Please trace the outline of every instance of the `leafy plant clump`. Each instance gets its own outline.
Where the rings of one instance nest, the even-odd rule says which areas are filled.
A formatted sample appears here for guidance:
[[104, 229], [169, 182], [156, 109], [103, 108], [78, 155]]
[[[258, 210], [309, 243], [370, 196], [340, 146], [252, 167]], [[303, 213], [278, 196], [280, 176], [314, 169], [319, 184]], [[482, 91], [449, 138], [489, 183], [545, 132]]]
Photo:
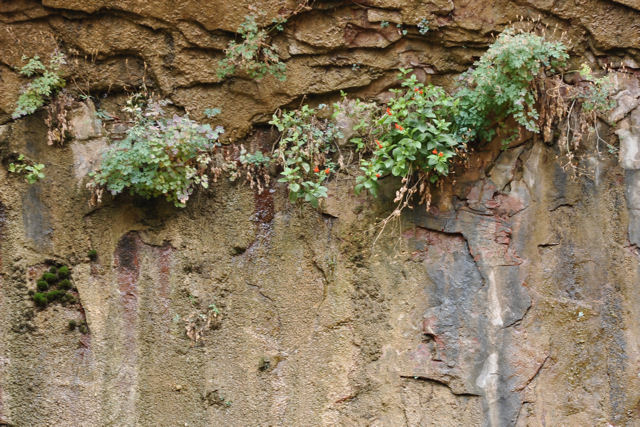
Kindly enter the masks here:
[[[513, 30], [508, 29], [501, 33], [483, 56], [475, 63], [473, 68], [462, 75], [461, 87], [454, 95], [459, 101], [459, 110], [455, 120], [460, 135], [468, 141], [478, 140], [483, 141], [490, 141], [496, 133], [496, 128], [504, 127], [504, 120], [512, 116], [518, 124], [527, 130], [536, 133], [540, 131], [538, 124], [539, 116], [535, 106], [537, 94], [535, 84], [536, 78], [544, 79], [547, 73], [554, 73], [564, 66], [569, 57], [566, 46], [560, 42], [548, 41], [544, 37], [529, 33], [517, 33]], [[518, 134], [519, 128], [514, 128], [504, 140], [505, 146]]]
[[464, 142], [457, 138], [453, 119], [458, 113], [458, 102], [444, 92], [442, 88], [424, 85], [418, 82], [415, 76], [406, 77], [407, 73], [406, 69], [402, 74], [404, 78], [401, 89], [393, 90], [394, 96], [389, 102], [386, 109], [374, 123], [373, 140], [375, 146], [371, 159], [361, 159], [361, 168], [365, 173], [357, 178], [356, 193], [366, 188], [372, 195], [377, 195], [378, 179], [389, 174], [394, 176], [407, 177], [415, 173], [420, 173], [429, 177], [431, 182], [435, 182], [439, 176], [446, 176], [449, 171], [449, 161], [457, 154], [457, 150], [464, 149]]
[[25, 158], [24, 154], [20, 154], [15, 162], [10, 163], [8, 168], [9, 172], [18, 174], [24, 176], [26, 183], [33, 184], [46, 177], [43, 171], [46, 165], [37, 163]]
[[249, 14], [237, 30], [242, 39], [241, 43], [231, 41], [225, 51], [225, 58], [219, 61], [217, 74], [221, 78], [225, 78], [236, 73], [237, 69], [244, 71], [252, 78], [260, 79], [270, 73], [283, 82], [286, 78], [286, 66], [280, 59], [276, 48], [270, 44], [270, 33], [275, 30], [282, 31], [282, 24], [287, 20], [283, 19], [274, 21], [272, 27], [260, 28], [254, 14]]
[[[282, 134], [274, 154], [282, 168], [280, 182], [285, 182], [288, 186], [290, 201], [294, 202], [300, 199], [308, 202], [314, 207], [318, 207], [320, 199], [327, 197], [327, 188], [322, 184], [337, 166], [331, 159], [330, 154], [335, 151], [336, 140], [342, 136], [336, 124], [330, 120], [320, 118], [315, 109], [306, 105], [295, 111], [285, 111], [278, 115], [274, 115], [270, 123], [276, 126]], [[323, 110], [327, 106], [321, 105], [318, 110]]]
[[95, 198], [99, 203], [102, 190], [105, 189], [116, 195], [127, 189], [132, 193], [146, 198], [163, 197], [178, 207], [184, 207], [196, 187], [208, 188], [209, 180], [207, 169], [211, 159], [210, 152], [218, 143], [218, 137], [223, 131], [222, 127], [212, 128], [207, 124], [200, 124], [190, 119], [188, 115], [167, 117], [163, 109], [169, 102], [158, 102], [140, 103], [138, 98], [132, 98], [129, 102], [127, 111], [134, 114], [134, 123], [123, 140], [115, 142], [104, 155], [100, 169], [92, 174], [89, 186], [94, 189]]
[[228, 173], [229, 179], [232, 183], [243, 176], [245, 182], [249, 184], [250, 188], [255, 189], [259, 195], [270, 185], [271, 178], [269, 169], [274, 160], [268, 155], [266, 155], [261, 151], [256, 151], [250, 154], [242, 144], [238, 150], [237, 146], [227, 149], [223, 159], [222, 169]]
[[24, 55], [22, 59], [28, 63], [20, 69], [20, 74], [33, 79], [23, 90], [17, 102], [17, 106], [12, 115], [12, 119], [16, 119], [34, 113], [37, 109], [41, 107], [56, 94], [56, 92], [63, 88], [66, 83], [60, 74], [61, 68], [66, 62], [63, 54], [59, 52], [55, 52], [51, 57], [49, 61], [49, 65], [46, 67], [37, 55], [30, 59]]
[[[552, 124], [566, 119], [570, 125], [564, 138], [579, 141], [582, 130], [595, 125], [596, 113], [611, 108], [611, 86], [606, 77], [595, 78], [588, 67], [581, 69], [582, 83], [571, 87], [563, 83], [557, 73], [565, 66], [568, 55], [563, 43], [546, 40], [543, 36], [506, 30], [471, 69], [463, 74], [457, 89], [450, 94], [439, 87], [421, 84], [408, 70], [401, 70], [401, 88], [392, 90], [393, 96], [385, 106], [355, 100], [355, 106], [346, 111], [340, 103], [334, 106], [338, 113], [333, 116], [346, 115], [353, 125], [350, 139], [360, 156], [360, 168], [364, 173], [356, 179], [356, 193], [365, 190], [377, 196], [378, 180], [387, 175], [400, 176], [403, 182], [394, 199], [400, 204], [392, 215], [398, 215], [417, 191], [421, 195], [420, 202], [429, 204], [430, 198], [428, 185], [449, 174], [453, 163], [466, 155], [468, 145], [487, 142], [499, 135], [503, 142], [503, 148], [525, 131], [540, 133], [544, 127], [545, 139]], [[283, 134], [277, 152], [284, 170], [280, 181], [288, 183], [291, 200], [303, 197], [317, 207], [317, 199], [326, 195], [326, 188], [320, 185], [325, 178], [321, 174], [315, 182], [309, 169], [319, 162], [313, 156], [321, 152], [323, 162], [331, 163], [331, 142], [338, 138], [343, 128], [334, 121], [321, 121], [311, 107], [303, 106], [300, 110], [283, 114], [272, 121]], [[312, 183], [323, 190], [315, 194], [309, 191]], [[577, 119], [570, 116], [579, 110]]]

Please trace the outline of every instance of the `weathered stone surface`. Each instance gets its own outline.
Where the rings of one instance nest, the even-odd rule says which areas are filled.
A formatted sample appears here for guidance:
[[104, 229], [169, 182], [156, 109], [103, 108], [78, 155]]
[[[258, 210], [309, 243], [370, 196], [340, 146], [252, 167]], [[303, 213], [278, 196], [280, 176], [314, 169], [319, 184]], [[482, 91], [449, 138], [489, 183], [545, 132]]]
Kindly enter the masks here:
[[629, 90], [624, 90], [616, 94], [613, 99], [616, 101], [616, 106], [613, 110], [609, 115], [608, 120], [611, 123], [615, 123], [619, 121], [625, 117], [628, 113], [636, 108], [640, 103], [640, 90], [635, 93]]
[[[95, 166], [108, 137], [121, 138], [128, 124], [117, 119], [102, 129], [88, 104], [73, 113], [74, 140], [61, 147], [47, 147], [42, 113], [0, 127], [1, 156], [21, 152], [46, 165], [46, 180], [31, 187], [0, 167], [0, 422], [16, 425], [453, 425], [635, 425], [640, 397], [640, 295], [637, 291], [640, 236], [640, 186], [638, 80], [632, 71], [618, 75], [618, 107], [612, 116], [620, 141], [619, 162], [584, 142], [580, 167], [594, 174], [573, 178], [556, 148], [531, 140], [502, 152], [497, 143], [479, 147], [470, 155], [468, 167], [434, 190], [431, 208], [406, 212], [400, 231], [390, 226], [377, 238], [376, 221], [392, 208], [394, 181], [385, 177], [379, 200], [352, 194], [353, 176], [342, 175], [328, 183], [330, 196], [318, 211], [288, 205], [285, 189], [277, 184], [261, 195], [221, 180], [210, 191], [197, 193], [185, 209], [123, 195], [90, 209], [82, 181]], [[243, 138], [279, 108], [297, 106], [305, 99], [331, 103], [341, 90], [385, 100], [399, 67], [413, 67], [421, 80], [451, 87], [457, 75], [468, 68], [501, 29], [523, 16], [557, 27], [578, 62], [638, 63], [640, 14], [629, 1], [459, 1], [367, 0], [359, 2], [314, 2], [312, 9], [291, 18], [273, 41], [288, 66], [286, 83], [269, 77], [257, 82], [242, 75], [220, 81], [215, 68], [234, 32], [254, 6], [262, 23], [294, 8], [295, 1], [254, 2], [21, 0], [0, 3], [0, 122], [7, 123], [25, 80], [17, 74], [23, 54], [45, 57], [60, 43], [69, 57], [68, 83], [99, 99], [99, 108], [117, 117], [125, 94], [143, 84], [201, 120], [204, 107], [222, 107], [219, 119], [231, 141]], [[35, 275], [48, 261], [70, 264], [90, 330], [88, 336], [66, 330], [78, 312], [64, 305], [36, 311], [29, 296]], [[196, 343], [184, 333], [190, 321], [208, 315], [211, 305], [221, 312], [213, 327]], [[427, 18], [431, 31], [420, 36], [415, 25]], [[86, 258], [90, 248], [99, 253], [96, 262]]]
[[635, 170], [640, 169], [640, 109], [635, 109], [630, 118], [620, 123], [616, 132], [620, 141], [620, 149], [619, 158], [620, 164], [624, 169], [631, 170]]
[[82, 141], [102, 136], [102, 123], [96, 116], [95, 106], [91, 100], [86, 101], [78, 104], [76, 108], [70, 112], [69, 123], [70, 127], [70, 131], [72, 138], [78, 141]]
[[74, 163], [73, 167], [75, 176], [78, 181], [78, 185], [80, 185], [83, 179], [91, 172], [97, 169], [102, 157], [102, 155], [108, 147], [108, 142], [106, 138], [100, 138], [84, 143], [75, 141], [71, 143], [71, 149], [73, 153]]

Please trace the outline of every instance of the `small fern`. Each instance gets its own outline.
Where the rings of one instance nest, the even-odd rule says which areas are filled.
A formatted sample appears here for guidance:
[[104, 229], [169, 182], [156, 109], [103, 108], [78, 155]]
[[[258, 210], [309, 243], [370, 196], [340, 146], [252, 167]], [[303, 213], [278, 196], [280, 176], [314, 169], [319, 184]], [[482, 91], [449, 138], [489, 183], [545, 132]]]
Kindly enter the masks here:
[[56, 94], [56, 92], [65, 86], [66, 82], [60, 75], [61, 68], [66, 62], [63, 53], [56, 52], [51, 57], [49, 61], [49, 67], [45, 66], [37, 55], [30, 59], [24, 55], [22, 59], [28, 63], [20, 69], [20, 74], [33, 79], [24, 89], [20, 95], [15, 110], [12, 115], [12, 119], [16, 119], [34, 113]]

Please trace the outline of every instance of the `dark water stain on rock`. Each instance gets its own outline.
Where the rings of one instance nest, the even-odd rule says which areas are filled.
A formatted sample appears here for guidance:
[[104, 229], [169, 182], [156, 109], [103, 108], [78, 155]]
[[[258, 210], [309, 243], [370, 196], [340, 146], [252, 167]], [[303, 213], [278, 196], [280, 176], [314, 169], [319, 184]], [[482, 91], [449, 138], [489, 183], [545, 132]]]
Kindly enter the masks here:
[[272, 227], [272, 222], [275, 216], [273, 194], [274, 189], [266, 188], [260, 193], [254, 190], [254, 203], [255, 209], [252, 218], [257, 224], [257, 230], [255, 238], [246, 248], [234, 248], [236, 254], [239, 254], [247, 252], [250, 254], [255, 250], [256, 244], [260, 244], [271, 235]]
[[274, 216], [274, 204], [272, 190], [267, 187], [262, 193], [254, 192], [255, 212], [254, 218], [261, 224], [265, 224], [269, 223], [273, 220]]
[[51, 226], [49, 210], [44, 204], [41, 199], [41, 188], [39, 184], [29, 186], [28, 190], [22, 195], [22, 212], [25, 236], [33, 241], [39, 251], [45, 252], [51, 249], [52, 244], [51, 237], [53, 230]]
[[121, 237], [116, 247], [114, 258], [115, 267], [117, 274], [117, 279], [122, 305], [124, 309], [123, 318], [129, 331], [128, 335], [135, 340], [135, 326], [137, 318], [138, 298], [137, 284], [139, 276], [139, 254], [140, 238], [136, 232], [130, 232]]

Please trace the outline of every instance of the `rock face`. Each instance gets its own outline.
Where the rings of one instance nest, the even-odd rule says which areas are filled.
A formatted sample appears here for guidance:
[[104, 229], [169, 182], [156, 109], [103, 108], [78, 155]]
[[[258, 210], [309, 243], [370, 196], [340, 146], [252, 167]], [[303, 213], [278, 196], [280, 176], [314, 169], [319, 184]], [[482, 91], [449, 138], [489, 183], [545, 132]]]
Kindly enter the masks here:
[[[69, 425], [332, 425], [419, 426], [638, 425], [640, 418], [640, 270], [640, 115], [637, 65], [640, 61], [640, 11], [633, 1], [440, 1], [376, 0], [357, 2], [321, 1], [289, 20], [274, 42], [288, 67], [285, 83], [269, 77], [257, 82], [240, 75], [223, 81], [215, 73], [222, 51], [251, 6], [264, 13], [263, 22], [296, 7], [293, 1], [227, 2], [22, 0], [0, 3], [0, 145], [4, 166], [10, 154], [20, 152], [46, 165], [46, 179], [30, 186], [0, 167], [0, 424], [20, 426]], [[393, 182], [377, 201], [353, 194], [350, 176], [330, 183], [330, 195], [321, 211], [289, 205], [284, 189], [277, 184], [262, 194], [221, 180], [210, 191], [196, 194], [185, 209], [124, 196], [89, 209], [83, 181], [110, 138], [122, 134], [121, 123], [100, 123], [91, 101], [75, 105], [70, 122], [71, 141], [62, 146], [48, 146], [43, 111], [15, 122], [9, 119], [23, 82], [16, 72], [23, 54], [46, 56], [59, 45], [69, 54], [68, 80], [78, 90], [98, 95], [96, 108], [117, 113], [123, 90], [145, 84], [198, 118], [204, 108], [218, 106], [229, 139], [256, 145], [260, 128], [277, 108], [300, 104], [302, 98], [330, 102], [338, 91], [384, 99], [399, 67], [413, 67], [422, 80], [447, 86], [481, 54], [493, 35], [520, 17], [537, 18], [565, 33], [576, 60], [617, 67], [617, 107], [595, 137], [577, 149], [585, 173], [576, 178], [557, 148], [532, 139], [501, 152], [499, 141], [478, 148], [451, 182], [436, 190], [431, 208], [416, 207], [378, 237], [375, 222], [393, 208]], [[46, 266], [59, 262], [70, 266], [81, 304], [35, 309], [28, 292]], [[68, 330], [71, 321], [87, 322], [88, 333]], [[415, 25], [427, 18], [430, 30], [421, 35]], [[619, 156], [609, 153], [604, 142], [619, 146]]]

